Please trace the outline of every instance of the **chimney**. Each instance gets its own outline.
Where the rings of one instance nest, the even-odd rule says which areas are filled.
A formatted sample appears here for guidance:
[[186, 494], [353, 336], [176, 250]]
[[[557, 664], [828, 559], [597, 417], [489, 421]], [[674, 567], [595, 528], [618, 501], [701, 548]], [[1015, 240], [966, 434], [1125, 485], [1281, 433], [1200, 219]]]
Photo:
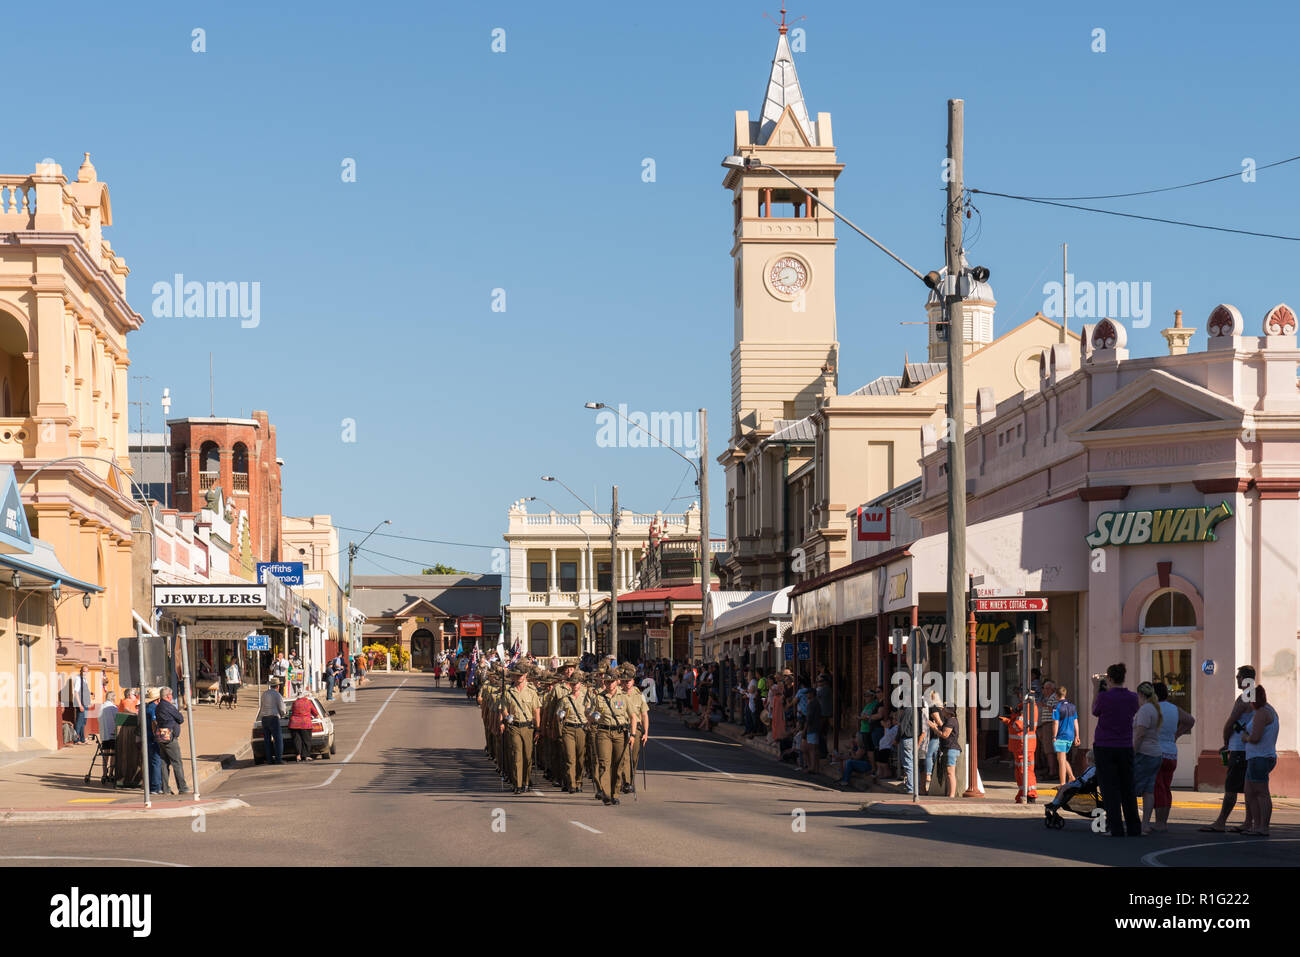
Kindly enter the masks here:
[[1197, 330], [1193, 328], [1184, 328], [1182, 320], [1182, 310], [1175, 310], [1175, 322], [1173, 327], [1164, 329], [1161, 333], [1168, 343], [1169, 355], [1183, 355], [1187, 353], [1190, 340]]

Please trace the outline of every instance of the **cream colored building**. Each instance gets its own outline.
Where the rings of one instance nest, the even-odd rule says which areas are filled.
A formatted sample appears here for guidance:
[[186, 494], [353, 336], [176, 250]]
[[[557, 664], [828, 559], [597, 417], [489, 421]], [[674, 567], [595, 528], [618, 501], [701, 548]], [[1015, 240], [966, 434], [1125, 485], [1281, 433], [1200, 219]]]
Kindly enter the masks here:
[[[928, 362], [900, 361], [901, 374], [882, 375], [849, 394], [838, 393], [838, 348], [835, 305], [835, 218], [772, 171], [761, 168], [728, 171], [722, 184], [733, 193], [735, 297], [731, 424], [728, 448], [717, 458], [726, 471], [727, 561], [722, 571], [724, 589], [772, 591], [841, 567], [851, 560], [847, 511], [919, 476], [924, 435], [945, 436], [947, 335], [937, 298], [926, 301]], [[811, 121], [784, 32], [780, 35], [759, 120], [737, 112], [732, 153], [778, 167], [833, 208], [836, 181], [843, 169], [834, 147], [830, 114], [820, 113]], [[991, 286], [980, 282], [959, 308], [966, 368], [966, 405], [973, 423], [977, 397], [987, 390], [985, 405], [1038, 387], [1043, 350], [1075, 336], [1038, 314], [995, 340], [993, 333], [995, 300]], [[868, 248], [854, 248], [852, 255], [872, 255]]]
[[[108, 187], [98, 179], [88, 155], [71, 183], [57, 163], [38, 163], [33, 174], [0, 175], [0, 461], [12, 463], [19, 485], [32, 478], [21, 494], [33, 535], [49, 544], [64, 568], [77, 579], [105, 589], [87, 607], [65, 599], [57, 608], [57, 648], [44, 639], [32, 645], [31, 669], [74, 673], [82, 664], [89, 665], [98, 702], [101, 673], [115, 683], [117, 638], [132, 634], [132, 518], [140, 513], [127, 481], [109, 462], [131, 473], [127, 436], [128, 332], [139, 328], [143, 320], [126, 300], [126, 265], [102, 234], [113, 222]], [[38, 716], [26, 738], [49, 747], [55, 743], [58, 719], [48, 711]], [[147, 614], [151, 603], [143, 590], [138, 603]], [[0, 637], [4, 645], [17, 640], [11, 630]]]
[[305, 563], [303, 585], [292, 589], [300, 596], [314, 603], [317, 609], [315, 621], [309, 621], [305, 626], [313, 652], [313, 660], [326, 664], [343, 650], [340, 642], [344, 639], [345, 598], [338, 579], [339, 557], [339, 538], [330, 515], [315, 515], [303, 517], [281, 516], [281, 553], [285, 561]]
[[[517, 642], [524, 653], [570, 657], [596, 650], [596, 636], [592, 634], [593, 612], [609, 601], [611, 570], [610, 530], [607, 517], [586, 510], [569, 514], [553, 512], [528, 513], [526, 500], [518, 500], [508, 510], [508, 529], [504, 536], [509, 548], [510, 590], [507, 608], [510, 624], [509, 643]], [[621, 512], [617, 558], [612, 564], [619, 594], [637, 590], [636, 571], [647, 550], [652, 525], [673, 539], [699, 537], [700, 525], [698, 505], [681, 514]]]

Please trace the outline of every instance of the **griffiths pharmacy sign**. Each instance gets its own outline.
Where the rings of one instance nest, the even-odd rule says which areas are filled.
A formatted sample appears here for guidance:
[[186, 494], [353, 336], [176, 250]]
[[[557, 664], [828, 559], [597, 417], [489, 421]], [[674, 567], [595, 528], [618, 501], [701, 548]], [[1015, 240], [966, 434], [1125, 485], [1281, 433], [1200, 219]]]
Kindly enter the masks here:
[[1214, 507], [1204, 506], [1101, 513], [1097, 518], [1095, 529], [1084, 537], [1090, 548], [1126, 545], [1185, 543], [1215, 541], [1214, 527], [1221, 521], [1231, 517], [1233, 513], [1225, 501]]

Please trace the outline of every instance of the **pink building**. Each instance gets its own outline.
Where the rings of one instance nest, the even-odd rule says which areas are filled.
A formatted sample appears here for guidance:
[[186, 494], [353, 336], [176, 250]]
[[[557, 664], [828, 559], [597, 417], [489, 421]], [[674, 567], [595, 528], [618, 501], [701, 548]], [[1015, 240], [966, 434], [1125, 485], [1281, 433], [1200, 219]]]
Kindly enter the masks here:
[[[1089, 714], [1097, 674], [1116, 661], [1128, 664], [1131, 688], [1141, 679], [1162, 680], [1171, 686], [1171, 698], [1198, 717], [1194, 732], [1181, 740], [1177, 784], [1222, 785], [1222, 728], [1236, 693], [1234, 673], [1239, 665], [1253, 664], [1281, 720], [1273, 793], [1300, 794], [1297, 694], [1297, 639], [1300, 635], [1300, 400], [1296, 314], [1283, 304], [1267, 312], [1258, 336], [1246, 335], [1239, 311], [1221, 304], [1209, 315], [1203, 351], [1186, 351], [1194, 329], [1165, 329], [1170, 355], [1130, 358], [1124, 326], [1111, 319], [1086, 328], [1081, 364], [1066, 343], [1044, 351], [1040, 387], [991, 406], [981, 394], [976, 425], [965, 434], [970, 491], [968, 501], [968, 566], [994, 594], [1047, 597], [1048, 610], [1033, 617], [1030, 665], [1068, 686], [1082, 713]], [[906, 508], [922, 534], [877, 570], [882, 586], [879, 611], [942, 615], [946, 573], [946, 449], [926, 442], [920, 499]], [[997, 616], [982, 617], [979, 669], [1001, 671], [1004, 690], [1016, 683], [1023, 660], [1019, 615], [1001, 626]], [[991, 747], [996, 732], [988, 719], [980, 723]]]

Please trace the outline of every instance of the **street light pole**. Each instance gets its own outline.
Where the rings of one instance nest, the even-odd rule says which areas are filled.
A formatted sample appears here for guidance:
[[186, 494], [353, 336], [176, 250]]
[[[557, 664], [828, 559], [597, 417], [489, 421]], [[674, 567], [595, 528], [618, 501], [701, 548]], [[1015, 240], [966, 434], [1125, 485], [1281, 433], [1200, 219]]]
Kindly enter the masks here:
[[[364, 537], [360, 543], [350, 542], [348, 549], [348, 570], [346, 591], [349, 609], [352, 605], [353, 593], [353, 570], [354, 560], [362, 545], [384, 525], [390, 525], [392, 520], [384, 520], [378, 524]], [[349, 649], [349, 656], [356, 653], [354, 649]]]
[[612, 499], [610, 523], [611, 557], [611, 569], [610, 592], [611, 607], [610, 612], [610, 632], [609, 653], [617, 654], [618, 626], [617, 594], [618, 584], [618, 526], [619, 522], [618, 485], [613, 485], [612, 490]]
[[[556, 477], [549, 475], [541, 475], [541, 481], [554, 482], [562, 487], [590, 512], [595, 520], [606, 521], [603, 517], [598, 514], [594, 508], [568, 486]], [[611, 520], [607, 524], [611, 524], [611, 540], [612, 546], [616, 546], [616, 534], [613, 520], [617, 514], [617, 500], [615, 491], [614, 510], [611, 514]], [[611, 591], [614, 586], [614, 577], [616, 562], [616, 548], [612, 547], [611, 556]], [[594, 622], [591, 622], [590, 603], [589, 604], [588, 620], [592, 631], [593, 652], [594, 652], [595, 632]], [[594, 550], [591, 557], [593, 565], [595, 561]], [[616, 607], [613, 612], [616, 617]]]
[[[698, 472], [700, 499], [700, 522], [701, 621], [699, 631], [702, 641], [702, 633], [707, 620], [711, 586], [711, 569], [708, 480], [707, 458], [708, 452], [707, 423], [707, 410], [701, 406], [699, 410], [699, 427], [700, 459]], [[695, 658], [695, 645], [693, 633], [687, 632], [692, 635], [688, 648], [689, 659], [693, 662]]]

